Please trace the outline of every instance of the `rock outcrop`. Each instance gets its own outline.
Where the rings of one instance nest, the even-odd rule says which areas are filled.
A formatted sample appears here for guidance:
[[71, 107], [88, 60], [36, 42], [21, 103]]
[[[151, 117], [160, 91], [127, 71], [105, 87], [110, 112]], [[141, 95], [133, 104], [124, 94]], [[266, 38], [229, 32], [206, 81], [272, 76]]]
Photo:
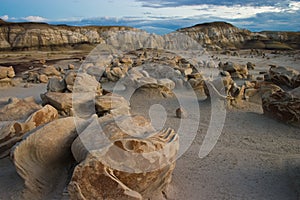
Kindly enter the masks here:
[[170, 182], [175, 164], [176, 155], [179, 147], [178, 136], [172, 129], [167, 129], [157, 132], [155, 131], [150, 122], [143, 117], [139, 116], [132, 117], [126, 116], [113, 117], [108, 115], [99, 119], [95, 119], [79, 136], [72, 145], [72, 151], [75, 158], [80, 164], [76, 166], [70, 183], [68, 188], [71, 199], [124, 199], [147, 199], [160, 194]]
[[265, 94], [262, 99], [263, 105], [264, 114], [280, 121], [298, 126], [300, 126], [300, 87], [297, 88], [289, 92], [281, 91]]
[[276, 84], [289, 87], [290, 88], [296, 88], [300, 86], [300, 73], [296, 70], [289, 67], [278, 67], [274, 66], [270, 68], [269, 71], [270, 80]]
[[127, 27], [116, 27], [109, 26], [105, 27], [101, 26], [74, 27], [65, 25], [51, 25], [44, 23], [0, 23], [0, 50], [18, 50], [51, 48], [69, 46], [79, 44], [98, 44], [103, 42], [104, 40], [101, 33], [109, 31], [123, 31], [128, 30], [132, 31], [136, 31], [138, 30], [133, 28]]
[[[95, 44], [106, 43], [112, 45], [118, 49], [126, 48], [135, 49], [146, 47], [152, 48], [157, 47], [165, 48], [173, 45], [169, 42], [163, 41], [174, 41], [174, 34], [169, 34], [165, 36], [153, 35], [134, 28], [128, 27], [106, 26], [108, 27], [98, 26], [75, 27], [63, 25], [49, 25], [45, 23], [0, 23], [0, 50], [17, 50], [53, 48], [78, 45], [83, 44]], [[300, 32], [267, 32], [253, 33], [248, 30], [238, 28], [226, 22], [214, 22], [201, 24], [190, 27], [180, 29], [176, 32], [185, 34], [196, 40], [201, 45], [206, 48], [215, 49], [219, 49], [223, 48], [232, 49], [244, 48], [251, 49], [299, 49]], [[129, 31], [143, 33], [137, 35], [127, 32]]]
[[205, 47], [218, 50], [221, 49], [238, 49], [242, 48], [247, 49], [276, 49], [280, 50], [295, 49], [299, 49], [300, 39], [300, 32], [284, 32], [268, 31], [256, 33], [248, 30], [238, 28], [228, 23], [224, 22], [214, 22], [208, 23], [200, 24], [190, 27], [179, 29], [178, 32], [183, 33], [188, 35]]

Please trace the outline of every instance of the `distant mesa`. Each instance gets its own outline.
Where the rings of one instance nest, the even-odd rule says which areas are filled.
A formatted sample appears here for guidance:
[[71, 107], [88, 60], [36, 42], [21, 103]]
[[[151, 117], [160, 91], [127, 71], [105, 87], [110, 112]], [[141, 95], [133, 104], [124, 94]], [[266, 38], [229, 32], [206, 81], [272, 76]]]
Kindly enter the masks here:
[[[142, 30], [131, 27], [121, 26], [86, 26], [50, 25], [46, 23], [27, 22], [17, 23], [6, 22], [0, 18], [0, 50], [27, 50], [29, 49], [48, 50], [70, 47], [72, 48], [79, 45], [96, 45], [101, 43], [105, 43], [109, 36], [108, 32], [128, 31], [139, 32], [143, 32]], [[284, 50], [300, 49], [300, 32], [265, 31], [256, 33], [245, 29], [241, 29], [229, 23], [219, 21], [209, 23], [197, 24], [193, 26], [179, 29], [177, 32], [182, 33], [189, 36], [195, 40], [201, 45], [209, 50], [220, 50], [225, 49], [229, 50], [244, 49], [261, 49]], [[131, 41], [136, 41], [136, 43], [140, 43], [143, 38], [137, 37], [133, 33], [132, 38], [125, 38]], [[146, 38], [148, 34], [144, 32]]]

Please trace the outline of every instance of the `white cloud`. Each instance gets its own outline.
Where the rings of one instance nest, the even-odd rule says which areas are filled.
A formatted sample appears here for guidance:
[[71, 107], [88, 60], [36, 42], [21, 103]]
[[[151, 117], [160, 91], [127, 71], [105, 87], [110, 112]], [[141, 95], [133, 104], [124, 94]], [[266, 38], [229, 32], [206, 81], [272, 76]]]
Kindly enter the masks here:
[[32, 22], [44, 22], [49, 21], [47, 19], [39, 16], [28, 16], [21, 19]]
[[[150, 8], [152, 15], [155, 16], [163, 17], [165, 16], [170, 17], [187, 18], [203, 16], [206, 17], [215, 17], [227, 19], [243, 19], [253, 17], [260, 13], [273, 12], [277, 13], [282, 11], [282, 9], [274, 6], [245, 6], [237, 5], [233, 6], [213, 5], [208, 5], [204, 4], [204, 5], [189, 6], [173, 7], [154, 8]], [[292, 6], [295, 7], [295, 5]]]
[[5, 16], [0, 16], [1, 19], [5, 21], [9, 20], [9, 16], [7, 15], [3, 15]]

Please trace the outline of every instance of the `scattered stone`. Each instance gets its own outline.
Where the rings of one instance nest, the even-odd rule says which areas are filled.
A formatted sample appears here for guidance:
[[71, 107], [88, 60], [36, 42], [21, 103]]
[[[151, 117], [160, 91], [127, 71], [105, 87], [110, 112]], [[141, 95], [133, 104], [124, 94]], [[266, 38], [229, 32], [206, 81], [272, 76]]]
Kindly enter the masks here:
[[74, 70], [75, 68], [76, 67], [72, 64], [68, 64], [68, 69], [70, 70]]
[[183, 108], [179, 108], [177, 109], [176, 110], [176, 117], [179, 118], [187, 118], [188, 116], [188, 115], [187, 111]]
[[39, 76], [39, 82], [42, 83], [48, 83], [48, 77], [46, 75], [42, 74], [40, 75]]
[[47, 91], [52, 92], [64, 92], [66, 89], [66, 85], [65, 81], [58, 78], [51, 78], [48, 83], [47, 87]]
[[247, 65], [247, 69], [250, 70], [254, 70], [255, 68], [255, 64], [254, 64], [250, 62], [248, 62]]
[[12, 66], [8, 67], [1, 67], [0, 65], [0, 79], [11, 78], [15, 77], [15, 73], [14, 70]]

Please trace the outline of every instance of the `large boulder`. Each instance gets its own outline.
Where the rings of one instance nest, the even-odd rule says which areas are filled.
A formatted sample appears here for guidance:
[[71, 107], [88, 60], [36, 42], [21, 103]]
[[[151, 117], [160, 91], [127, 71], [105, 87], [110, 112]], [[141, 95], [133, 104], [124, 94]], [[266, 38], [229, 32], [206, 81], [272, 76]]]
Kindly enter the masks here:
[[0, 158], [7, 156], [8, 156], [11, 148], [14, 145], [22, 139], [23, 135], [32, 130], [40, 126], [48, 123], [58, 118], [58, 113], [56, 109], [49, 105], [46, 105], [46, 106], [39, 110], [35, 112], [24, 122], [18, 121], [20, 122], [14, 121], [12, 121], [0, 122]]
[[144, 199], [153, 198], [168, 186], [171, 180], [173, 170], [175, 166], [175, 160], [179, 145], [178, 136], [171, 128], [156, 132], [149, 122], [144, 117], [138, 116], [131, 117], [127, 116], [113, 117], [108, 115], [102, 118], [94, 120], [79, 136], [72, 145], [72, 150], [74, 157], [80, 164], [76, 166], [70, 183], [68, 188], [71, 199]]
[[71, 152], [71, 144], [77, 136], [76, 127], [74, 118], [70, 117], [68, 118], [58, 119], [32, 132], [21, 142], [15, 146], [12, 155], [12, 159], [15, 165], [17, 172], [21, 176], [25, 183], [25, 189], [23, 192], [23, 199], [60, 199], [64, 189], [68, 181], [68, 177], [72, 166], [75, 162]]
[[72, 107], [73, 101], [72, 103], [73, 98], [73, 94], [71, 93], [66, 93], [52, 92], [48, 92], [44, 94], [41, 94], [41, 98], [43, 102], [43, 106], [44, 105], [50, 104], [51, 105], [58, 110], [61, 115], [68, 116], [72, 116]]
[[29, 97], [24, 99], [12, 98], [14, 97], [7, 99], [0, 99], [0, 121], [4, 121], [23, 120], [27, 118], [34, 112], [42, 108], [42, 106], [38, 104], [37, 103], [33, 97]]
[[110, 93], [107, 94], [102, 96], [97, 96], [95, 99], [95, 105], [96, 111], [99, 116], [102, 116], [109, 113], [109, 114], [116, 115], [128, 115], [130, 110], [130, 106], [129, 108], [130, 103], [123, 97], [119, 95]]
[[300, 87], [297, 88], [289, 92], [287, 92], [280, 90], [276, 92], [264, 94], [262, 98], [263, 108], [264, 114], [280, 121], [284, 122], [298, 126], [300, 126]]
[[290, 88], [296, 88], [300, 86], [300, 73], [296, 70], [289, 67], [280, 67], [272, 66], [269, 70], [269, 74], [271, 81], [277, 84], [289, 87]]

